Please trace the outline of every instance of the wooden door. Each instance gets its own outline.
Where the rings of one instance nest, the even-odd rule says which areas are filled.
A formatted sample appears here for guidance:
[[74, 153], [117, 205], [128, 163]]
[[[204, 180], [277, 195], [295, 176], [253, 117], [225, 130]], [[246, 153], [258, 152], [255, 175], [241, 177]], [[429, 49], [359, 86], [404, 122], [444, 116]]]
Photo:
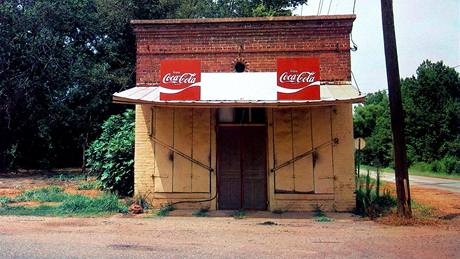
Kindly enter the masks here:
[[218, 131], [218, 189], [219, 197], [218, 199], [219, 209], [246, 209], [265, 210], [267, 206], [266, 202], [267, 198], [266, 161], [266, 127], [262, 126], [221, 126]]
[[240, 159], [241, 155], [240, 148], [240, 127], [219, 127], [218, 132], [218, 137], [217, 141], [218, 145], [218, 168], [217, 175], [218, 181], [218, 201], [219, 209], [237, 209], [241, 208], [241, 168]]

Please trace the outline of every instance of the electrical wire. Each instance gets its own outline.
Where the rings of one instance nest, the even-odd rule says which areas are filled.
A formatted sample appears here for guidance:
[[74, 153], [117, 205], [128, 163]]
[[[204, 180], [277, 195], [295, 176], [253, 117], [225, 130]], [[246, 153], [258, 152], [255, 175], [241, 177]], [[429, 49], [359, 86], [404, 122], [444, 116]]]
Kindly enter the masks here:
[[327, 14], [328, 16], [330, 13], [331, 7], [333, 0], [330, 0], [330, 1]]
[[[358, 49], [358, 45], [354, 42], [353, 37], [352, 31], [350, 34], [350, 39], [353, 46], [354, 47], [350, 48], [351, 51], [356, 52]], [[353, 5], [353, 15], [355, 14], [356, 2], [356, 0], [354, 0]]]
[[318, 15], [320, 15], [322, 11], [323, 3], [324, 3], [323, 0], [320, 0], [318, 6], [317, 16]]
[[358, 91], [359, 95], [361, 95], [361, 91], [354, 75], [353, 71], [351, 71], [351, 74], [354, 82]]

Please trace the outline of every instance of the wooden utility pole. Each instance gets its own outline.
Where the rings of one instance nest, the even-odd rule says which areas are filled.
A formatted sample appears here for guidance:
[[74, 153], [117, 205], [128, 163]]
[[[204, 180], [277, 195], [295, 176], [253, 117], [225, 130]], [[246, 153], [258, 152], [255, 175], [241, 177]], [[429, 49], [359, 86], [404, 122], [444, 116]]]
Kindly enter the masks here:
[[382, 19], [384, 42], [386, 65], [388, 86], [391, 118], [391, 124], [393, 136], [395, 167], [395, 179], [397, 195], [397, 199], [398, 215], [404, 217], [412, 217], [408, 172], [408, 168], [406, 146], [406, 142], [404, 132], [404, 118], [400, 86], [400, 81], [398, 61], [393, 12], [393, 0], [381, 0]]

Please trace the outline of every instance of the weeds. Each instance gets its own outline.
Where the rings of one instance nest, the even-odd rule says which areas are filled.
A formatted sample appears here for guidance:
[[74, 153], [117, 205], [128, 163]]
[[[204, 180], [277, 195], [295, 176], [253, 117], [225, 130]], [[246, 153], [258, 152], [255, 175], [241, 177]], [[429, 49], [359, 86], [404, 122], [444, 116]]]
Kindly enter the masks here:
[[87, 176], [82, 174], [67, 174], [69, 173], [63, 174], [62, 173], [58, 175], [54, 175], [48, 178], [52, 179], [66, 182], [69, 181], [77, 181], [86, 180], [87, 178]]
[[151, 206], [150, 202], [148, 200], [146, 195], [136, 195], [130, 202], [128, 205], [130, 205], [134, 203], [139, 205], [140, 206], [145, 210], [150, 208]]
[[380, 170], [377, 170], [377, 180], [371, 179], [368, 170], [367, 175], [362, 177], [357, 178], [356, 203], [356, 209], [355, 213], [364, 216], [368, 216], [372, 218], [378, 217], [388, 212], [396, 206], [396, 201], [393, 197], [388, 190], [384, 190], [382, 196], [380, 193]]
[[65, 200], [68, 196], [68, 194], [64, 193], [64, 189], [62, 187], [56, 186], [51, 186], [47, 187], [38, 189], [27, 190], [23, 193], [15, 197], [14, 200], [16, 202], [36, 201], [41, 202], [61, 202]]
[[320, 205], [316, 205], [314, 210], [314, 214], [315, 214], [314, 218], [316, 222], [331, 222], [335, 220], [332, 218], [327, 217], [323, 210], [322, 209]]
[[209, 209], [207, 208], [202, 208], [197, 211], [194, 211], [192, 214], [193, 216], [198, 217], [206, 217], [210, 215], [208, 215]]
[[243, 219], [246, 215], [246, 211], [243, 209], [239, 209], [241, 210], [237, 210], [232, 213], [233, 218], [238, 219]]
[[433, 217], [435, 209], [432, 206], [426, 205], [421, 204], [413, 200], [412, 200], [411, 204], [413, 212], [415, 215], [413, 216], [420, 218], [428, 218]]
[[2, 196], [0, 198], [0, 206], [4, 206], [13, 201], [12, 200], [12, 199], [8, 197]]
[[80, 182], [77, 188], [79, 190], [97, 190], [101, 188], [101, 185], [99, 181], [84, 181]]
[[171, 211], [175, 210], [174, 206], [173, 206], [169, 204], [163, 206], [156, 212], [156, 216], [161, 217], [163, 217], [168, 216]]

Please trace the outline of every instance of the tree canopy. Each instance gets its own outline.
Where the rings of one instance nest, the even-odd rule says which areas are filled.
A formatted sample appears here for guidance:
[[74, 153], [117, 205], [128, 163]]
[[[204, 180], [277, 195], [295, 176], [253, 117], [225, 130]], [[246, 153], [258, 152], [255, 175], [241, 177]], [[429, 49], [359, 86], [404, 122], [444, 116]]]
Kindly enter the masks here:
[[290, 15], [292, 7], [306, 2], [306, 0], [117, 0], [2, 0], [0, 4], [0, 100], [0, 169], [11, 167], [43, 167], [81, 166], [83, 154], [89, 142], [95, 138], [99, 132], [101, 123], [111, 114], [121, 112], [125, 107], [110, 105], [112, 94], [125, 88], [134, 87], [135, 41], [129, 21], [135, 19], [225, 17]]
[[[458, 72], [440, 62], [425, 61], [418, 67], [416, 75], [401, 80], [401, 87], [406, 126], [406, 134], [409, 163], [415, 163], [420, 162], [432, 164], [436, 167], [444, 166], [445, 171], [460, 173], [460, 78]], [[366, 137], [367, 146], [363, 153], [363, 162], [370, 165], [387, 166], [392, 164], [392, 142], [391, 134], [388, 97], [385, 91], [380, 91], [367, 96], [365, 105], [355, 107], [354, 123], [355, 137]]]

